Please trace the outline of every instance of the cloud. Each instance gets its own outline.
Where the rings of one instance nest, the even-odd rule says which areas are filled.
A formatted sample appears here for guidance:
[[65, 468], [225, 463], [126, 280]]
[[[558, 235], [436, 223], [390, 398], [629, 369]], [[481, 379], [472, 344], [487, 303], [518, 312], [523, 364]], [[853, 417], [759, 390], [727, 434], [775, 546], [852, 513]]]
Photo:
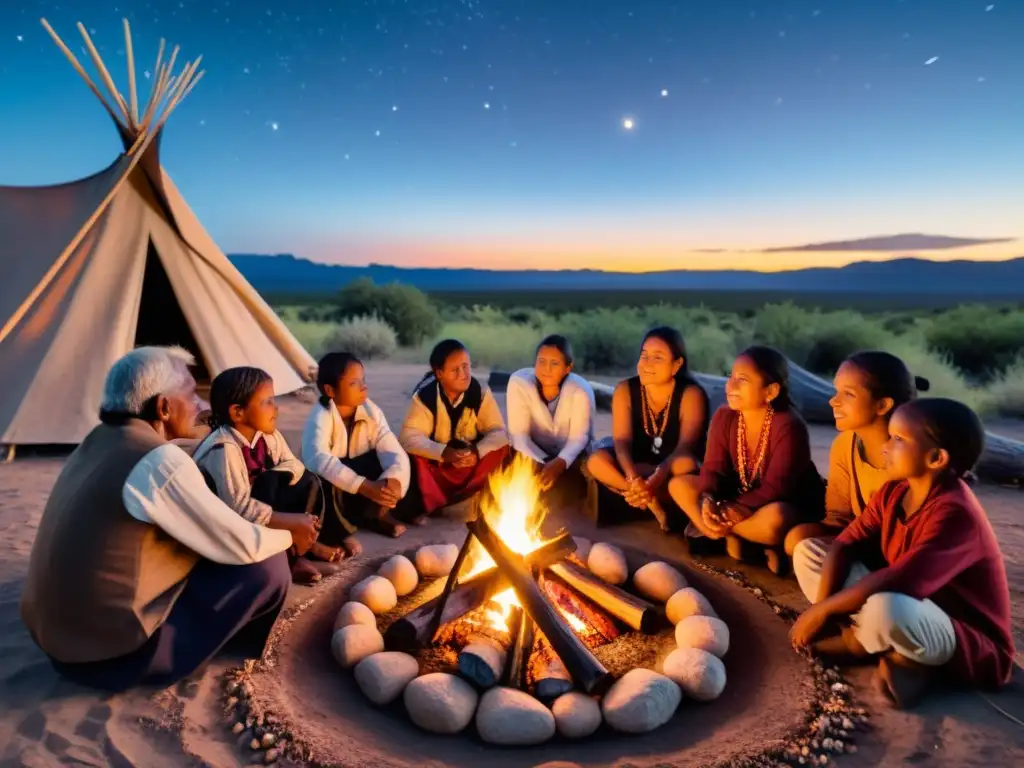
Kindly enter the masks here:
[[986, 239], [953, 237], [915, 233], [910, 233], [849, 240], [762, 249], [762, 253], [802, 252], [843, 252], [848, 251], [871, 252], [890, 252], [944, 250], [984, 245], [1013, 242], [1017, 238], [994, 238]]

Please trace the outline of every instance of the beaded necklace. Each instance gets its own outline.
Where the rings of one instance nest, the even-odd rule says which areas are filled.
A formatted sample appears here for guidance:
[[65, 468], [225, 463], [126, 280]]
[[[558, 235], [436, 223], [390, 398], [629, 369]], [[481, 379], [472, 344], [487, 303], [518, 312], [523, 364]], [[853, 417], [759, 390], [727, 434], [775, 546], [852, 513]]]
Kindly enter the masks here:
[[651, 452], [656, 455], [660, 453], [663, 443], [662, 436], [665, 430], [675, 385], [673, 381], [672, 389], [664, 407], [660, 413], [655, 414], [651, 407], [646, 387], [641, 385], [642, 415], [642, 421], [645, 434], [652, 438]]
[[769, 404], [763, 421], [758, 439], [753, 466], [751, 466], [746, 433], [746, 425], [742, 413], [739, 414], [737, 434], [737, 468], [742, 492], [748, 491], [760, 475], [766, 458], [768, 441], [775, 409]]

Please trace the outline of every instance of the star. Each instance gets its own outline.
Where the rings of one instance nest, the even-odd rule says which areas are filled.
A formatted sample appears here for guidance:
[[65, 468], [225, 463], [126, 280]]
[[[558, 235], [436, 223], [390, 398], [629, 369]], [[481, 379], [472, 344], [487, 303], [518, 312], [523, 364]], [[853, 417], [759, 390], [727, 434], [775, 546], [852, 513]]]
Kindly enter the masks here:
[[926, 61], [924, 62], [925, 66], [928, 66], [933, 64], [939, 60], [939, 56], [933, 56]]
[[661, 97], [666, 98], [669, 94], [669, 93], [667, 89], [662, 89], [660, 92]]
[[622, 124], [623, 128], [628, 131], [633, 129], [635, 126], [635, 121], [631, 118], [623, 118]]
[[279, 130], [279, 124], [273, 120], [270, 124], [271, 131], [275, 131], [275, 132]]
[[485, 110], [489, 110], [491, 106], [489, 102], [485, 102], [483, 103], [483, 107]]
[[995, 5], [993, 4], [989, 4], [985, 9], [986, 12], [990, 12], [995, 9]]
[[984, 76], [980, 76], [977, 78], [977, 82], [982, 83], [986, 81], [986, 79]]
[[382, 134], [381, 133], [379, 129], [375, 131], [375, 136], [378, 137]]
[[19, 34], [19, 35], [16, 36], [16, 40], [19, 42], [22, 42], [23, 40], [23, 36]]
[[397, 105], [393, 105], [392, 108], [392, 112], [396, 112], [398, 111], [398, 107]]

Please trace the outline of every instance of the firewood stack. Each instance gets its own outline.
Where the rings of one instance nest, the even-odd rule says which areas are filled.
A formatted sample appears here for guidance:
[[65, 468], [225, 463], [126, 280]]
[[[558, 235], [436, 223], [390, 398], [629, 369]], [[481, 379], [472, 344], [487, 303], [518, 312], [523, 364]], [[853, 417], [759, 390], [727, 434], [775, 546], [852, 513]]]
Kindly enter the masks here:
[[[525, 556], [513, 552], [481, 516], [467, 523], [468, 534], [441, 593], [391, 624], [383, 637], [388, 651], [414, 652], [435, 644], [458, 649], [458, 674], [480, 689], [500, 685], [523, 690], [548, 703], [574, 688], [594, 697], [604, 695], [615, 680], [591, 651], [617, 637], [626, 629], [652, 634], [668, 625], [662, 608], [608, 584], [590, 572], [575, 555], [576, 543], [565, 531]], [[460, 581], [460, 574], [474, 540], [479, 543], [495, 563], [492, 567]], [[491, 599], [511, 587], [519, 603], [506, 614]], [[493, 621], [494, 615], [504, 615], [504, 621]]]

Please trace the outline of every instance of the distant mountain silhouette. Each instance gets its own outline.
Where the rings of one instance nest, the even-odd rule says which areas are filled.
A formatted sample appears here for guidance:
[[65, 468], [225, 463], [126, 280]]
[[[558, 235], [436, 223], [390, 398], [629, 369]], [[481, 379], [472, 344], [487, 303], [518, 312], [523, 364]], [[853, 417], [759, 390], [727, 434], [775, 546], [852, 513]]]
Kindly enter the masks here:
[[879, 262], [858, 262], [839, 268], [824, 267], [769, 273], [735, 270], [678, 270], [644, 273], [622, 273], [586, 270], [542, 271], [533, 270], [513, 271], [441, 268], [403, 268], [383, 265], [353, 266], [316, 263], [287, 254], [271, 255], [236, 254], [229, 257], [256, 289], [264, 293], [332, 293], [359, 277], [368, 277], [378, 284], [401, 281], [426, 291], [597, 290], [673, 290], [814, 292], [967, 295], [1024, 298], [1024, 257], [998, 262], [957, 261], [937, 262], [916, 258], [902, 258]]
[[982, 239], [962, 238], [916, 233], [909, 233], [852, 240], [800, 245], [796, 246], [761, 249], [765, 253], [794, 252], [826, 252], [849, 251], [872, 252], [899, 252], [952, 249], [972, 246], [1013, 242], [1016, 238], [998, 238]]

